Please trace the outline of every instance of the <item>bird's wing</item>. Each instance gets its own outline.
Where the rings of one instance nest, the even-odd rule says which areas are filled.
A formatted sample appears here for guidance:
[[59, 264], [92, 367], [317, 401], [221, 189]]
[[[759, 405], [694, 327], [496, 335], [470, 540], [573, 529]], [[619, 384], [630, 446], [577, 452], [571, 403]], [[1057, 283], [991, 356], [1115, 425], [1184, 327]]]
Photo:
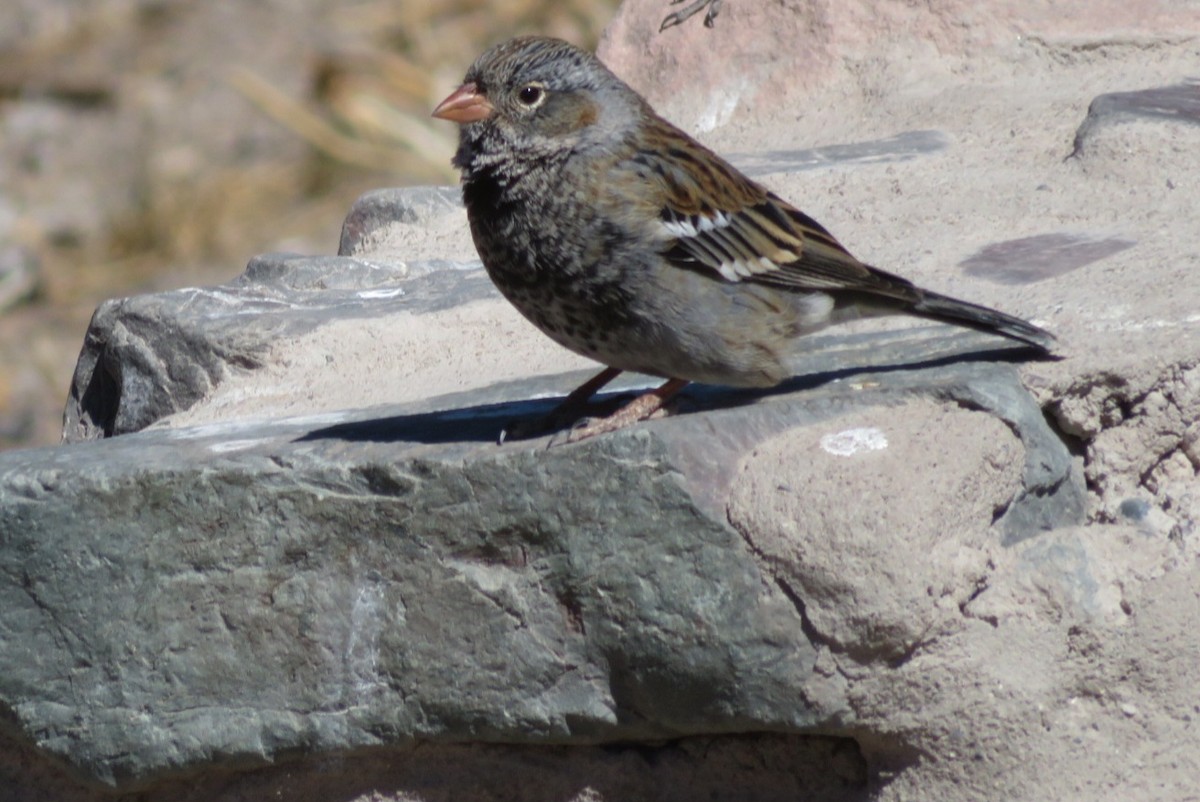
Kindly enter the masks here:
[[859, 291], [911, 301], [919, 292], [908, 281], [868, 266], [854, 257], [819, 223], [739, 172], [722, 159], [689, 138], [685, 146], [656, 151], [650, 172], [641, 172], [657, 186], [660, 231], [666, 258], [681, 267], [711, 271], [729, 282], [748, 281], [801, 291]]

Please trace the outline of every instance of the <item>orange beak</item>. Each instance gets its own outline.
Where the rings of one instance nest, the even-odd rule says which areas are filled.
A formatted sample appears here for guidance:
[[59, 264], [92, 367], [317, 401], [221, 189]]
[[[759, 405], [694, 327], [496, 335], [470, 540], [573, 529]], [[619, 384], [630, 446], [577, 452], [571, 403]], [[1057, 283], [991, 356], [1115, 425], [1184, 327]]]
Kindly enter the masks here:
[[495, 111], [494, 107], [478, 89], [472, 81], [462, 85], [441, 102], [434, 110], [432, 114], [434, 118], [447, 120], [462, 124], [483, 120], [491, 116]]

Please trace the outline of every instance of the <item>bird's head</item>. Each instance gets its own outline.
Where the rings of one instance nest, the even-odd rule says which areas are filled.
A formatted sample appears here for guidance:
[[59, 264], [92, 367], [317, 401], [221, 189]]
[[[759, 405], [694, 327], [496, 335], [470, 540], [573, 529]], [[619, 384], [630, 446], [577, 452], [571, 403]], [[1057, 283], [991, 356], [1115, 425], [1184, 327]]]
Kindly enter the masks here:
[[634, 126], [641, 99], [592, 55], [562, 40], [533, 36], [512, 38], [485, 51], [467, 71], [463, 84], [437, 106], [432, 116], [461, 124], [459, 153], [454, 164], [465, 169], [472, 156], [481, 152], [494, 156], [503, 147], [516, 154], [534, 157], [584, 148], [590, 143], [600, 144], [613, 141], [613, 133]]

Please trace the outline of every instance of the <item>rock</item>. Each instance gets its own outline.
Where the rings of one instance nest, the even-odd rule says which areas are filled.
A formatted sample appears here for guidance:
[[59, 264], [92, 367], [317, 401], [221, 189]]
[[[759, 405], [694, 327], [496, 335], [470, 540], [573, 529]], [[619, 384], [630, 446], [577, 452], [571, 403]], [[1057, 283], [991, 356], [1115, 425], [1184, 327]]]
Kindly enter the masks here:
[[[802, 366], [802, 376], [770, 394], [697, 387], [682, 398], [687, 413], [575, 447], [542, 451], [544, 441], [492, 445], [503, 424], [544, 414], [553, 402], [536, 400], [535, 383], [510, 381], [409, 403], [277, 419], [236, 414], [198, 424], [186, 404], [219, 411], [221, 390], [270, 385], [278, 344], [408, 315], [410, 333], [463, 306], [506, 310], [477, 266], [386, 262], [376, 251], [457, 210], [441, 191], [368, 195], [348, 218], [341, 257], [263, 256], [231, 285], [128, 299], [102, 307], [89, 334], [68, 413], [76, 434], [108, 434], [101, 442], [0, 456], [0, 529], [7, 531], [7, 607], [28, 626], [60, 633], [32, 664], [19, 649], [0, 670], [0, 696], [27, 737], [86, 776], [125, 789], [151, 786], [216, 759], [273, 763], [296, 751], [403, 750], [430, 740], [581, 744], [700, 737], [731, 731], [809, 733], [837, 722], [851, 703], [844, 694], [812, 700], [806, 688], [836, 607], [817, 625], [806, 619], [806, 589], [787, 580], [752, 527], [740, 532], [739, 467], [756, 448], [792, 430], [837, 427], [881, 410], [883, 435], [945, 427], [939, 417], [961, 404], [989, 423], [999, 446], [946, 470], [1005, 472], [980, 517], [947, 521], [943, 534], [998, 546], [1080, 518], [1084, 493], [1071, 459], [1009, 366], [972, 359], [1020, 353], [983, 335], [939, 327], [822, 336]], [[955, 507], [960, 488], [935, 482], [908, 509]], [[868, 755], [876, 766], [905, 753], [910, 745], [892, 740]], [[973, 569], [945, 580], [964, 599], [980, 578]], [[825, 467], [805, 461], [791, 483], [813, 487]], [[862, 653], [864, 665], [896, 657], [888, 647]], [[353, 393], [355, 369], [327, 367]], [[832, 515], [842, 506], [837, 494], [824, 497]], [[547, 389], [567, 389], [573, 377], [559, 377]], [[907, 618], [903, 606], [879, 614]], [[69, 513], [87, 500], [89, 515]]]
[[[793, 599], [802, 599], [810, 637], [862, 663], [903, 658], [941, 628], [943, 617], [958, 618], [960, 608], [988, 574], [988, 528], [1005, 512], [1020, 489], [1023, 451], [1020, 441], [996, 416], [922, 400], [875, 409], [788, 431], [757, 448], [743, 464], [729, 518], [773, 569], [775, 580]], [[929, 558], [916, 564], [894, 559], [900, 531], [906, 544]], [[931, 505], [917, 501], [926, 491], [912, 482], [915, 474], [924, 486], [937, 487], [945, 503]]]
[[983, 5], [960, 0], [930, 5], [881, 4], [870, 0], [787, 0], [777, 3], [725, 0], [711, 28], [692, 20], [660, 32], [661, 20], [672, 9], [666, 0], [626, 0], [604, 33], [598, 51], [603, 60], [669, 118], [690, 131], [706, 134], [751, 118], [759, 129], [774, 125], [794, 132], [798, 119], [814, 115], [817, 131], [873, 115], [882, 103], [913, 88], [921, 95], [966, 73], [978, 79], [992, 64], [1066, 59], [1087, 54], [1091, 41], [1157, 42], [1164, 37], [1186, 38], [1200, 32], [1200, 14], [1165, 0], [1101, 0], [1087, 4], [1087, 14], [1046, 0], [1004, 0]]
[[1082, 443], [1085, 459], [1085, 473], [1096, 497], [1093, 503], [1097, 517], [1110, 522], [1129, 520], [1164, 535], [1191, 537], [1200, 518], [1200, 490], [1196, 479], [1198, 463], [1188, 452], [1188, 439], [1200, 414], [1200, 367], [1189, 365], [1148, 366], [1144, 371], [1079, 379], [1049, 409], [1059, 427]]
[[1194, 80], [1186, 83], [1133, 91], [1106, 93], [1095, 98], [1089, 106], [1087, 115], [1077, 130], [1072, 155], [1077, 156], [1083, 152], [1100, 128], [1114, 124], [1141, 120], [1175, 122], [1193, 126], [1200, 125], [1200, 80]]
[[[405, 315], [410, 332], [462, 306], [500, 304], [477, 266], [388, 262], [376, 251], [457, 210], [442, 191], [369, 195], [349, 216], [342, 248], [355, 257], [260, 256], [232, 285], [127, 299], [101, 307], [89, 333], [68, 412], [73, 441], [106, 434], [105, 441], [0, 457], [0, 528], [7, 532], [7, 607], [30, 628], [50, 627], [59, 635], [31, 664], [15, 649], [0, 694], [28, 738], [89, 777], [124, 788], [144, 787], [216, 758], [274, 762], [297, 750], [403, 749], [426, 740], [562, 743], [700, 737], [733, 730], [802, 734], [829, 726], [850, 704], [844, 695], [811, 702], [805, 689], [822, 641], [805, 617], [804, 587], [789, 585], [756, 535], [730, 528], [739, 462], [784, 431], [835, 426], [897, 403], [914, 410], [904, 431], [938, 426], [946, 404], [983, 409], [1003, 450], [981, 460], [1010, 476], [967, 528], [984, 543], [1010, 542], [1081, 517], [1082, 489], [1070, 458], [1008, 366], [969, 360], [997, 342], [982, 335], [936, 327], [820, 337], [798, 380], [767, 396], [710, 388], [685, 394], [686, 414], [572, 448], [542, 452], [538, 444], [491, 445], [503, 423], [544, 414], [551, 402], [529, 400], [534, 384], [509, 382], [407, 404], [271, 420], [260, 416], [183, 426], [189, 403], [217, 410], [221, 388], [270, 385], [275, 344]], [[354, 389], [354, 372], [327, 367], [334, 380]], [[817, 464], [790, 481], [809, 486], [824, 468]], [[889, 411], [877, 424], [891, 434], [898, 419]], [[945, 505], [924, 493], [912, 509]], [[908, 746], [892, 742], [879, 753], [902, 754]], [[958, 494], [950, 483], [927, 492]], [[911, 373], [885, 369], [915, 362]], [[70, 513], [87, 499], [89, 515]], [[965, 524], [946, 524], [948, 538]]]
[[[339, 248], [339, 255], [346, 256], [366, 255], [373, 259], [394, 262], [406, 262], [422, 258], [425, 252], [434, 260], [446, 261], [454, 257], [467, 262], [478, 261], [470, 239], [465, 210], [461, 200], [461, 192], [457, 187], [432, 186], [379, 190], [366, 194], [357, 201], [344, 222]], [[426, 269], [435, 269], [440, 262], [434, 261]]]
[[[970, 414], [994, 420], [1001, 451], [975, 458], [1010, 476], [983, 504], [986, 514], [947, 522], [941, 536], [1023, 537], [1031, 520], [1037, 529], [1079, 519], [1082, 488], [1069, 478], [1071, 462], [1006, 366], [949, 360], [947, 364], [903, 373], [861, 373], [864, 390], [840, 380], [755, 401], [744, 393], [713, 390], [691, 396], [694, 411], [576, 446], [543, 451], [544, 442], [492, 445], [499, 422], [545, 413], [549, 402], [496, 403], [497, 393], [485, 392], [345, 415], [146, 431], [65, 448], [0, 454], [1, 602], [20, 631], [53, 633], [32, 652], [13, 643], [0, 650], [0, 697], [28, 738], [86, 774], [125, 789], [215, 759], [273, 761], [297, 750], [342, 751], [434, 740], [585, 744], [600, 741], [643, 741], [727, 732], [844, 732], [836, 725], [847, 698], [812, 701], [805, 692], [817, 653], [796, 589], [774, 578], [768, 553], [730, 527], [725, 500], [739, 463], [756, 445], [798, 426], [842, 427], [881, 405], [931, 397], [988, 411]], [[958, 505], [959, 485], [935, 483], [911, 498], [912, 512]], [[941, 404], [914, 401], [912, 426], [935, 425]], [[785, 478], [809, 486], [825, 469], [819, 462]], [[829, 542], [832, 531], [804, 535]], [[832, 513], [844, 502], [825, 496]]]
[[[231, 284], [107, 302], [96, 312], [82, 348], [64, 418], [64, 440], [74, 442], [136, 431], [173, 416], [173, 424], [211, 422], [235, 415], [311, 414], [427, 396], [527, 375], [526, 370], [581, 367], [592, 363], [557, 350], [500, 299], [478, 263], [431, 262], [389, 263], [350, 258], [267, 255], [252, 260], [245, 273]], [[492, 350], [498, 338], [518, 351], [528, 342], [532, 358], [498, 361]], [[459, 352], [447, 354], [449, 342], [459, 342]], [[493, 314], [479, 318], [480, 303]]]
[[795, 149], [754, 153], [733, 153], [728, 155], [729, 160], [747, 175], [756, 178], [774, 173], [790, 173], [838, 165], [851, 166], [906, 161], [943, 150], [950, 144], [944, 134], [937, 131], [908, 131], [880, 140], [799, 150]]

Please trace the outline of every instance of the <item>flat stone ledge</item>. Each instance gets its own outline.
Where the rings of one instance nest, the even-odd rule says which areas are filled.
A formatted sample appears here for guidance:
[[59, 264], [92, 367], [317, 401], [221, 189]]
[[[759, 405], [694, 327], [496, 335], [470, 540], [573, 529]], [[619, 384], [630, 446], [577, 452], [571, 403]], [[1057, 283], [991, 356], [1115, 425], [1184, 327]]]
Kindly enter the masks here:
[[[313, 419], [253, 421], [143, 432], [69, 447], [0, 454], [0, 530], [11, 533], [0, 552], [0, 602], [23, 631], [48, 632], [35, 661], [26, 647], [0, 649], [0, 699], [28, 738], [89, 776], [124, 787], [213, 760], [270, 761], [293, 752], [358, 749], [431, 740], [582, 744], [742, 732], [839, 732], [846, 700], [813, 704], [804, 693], [817, 654], [802, 612], [728, 521], [725, 502], [740, 460], [758, 443], [789, 429], [915, 398], [985, 411], [1018, 437], [1024, 456], [1003, 520], [979, 522], [1010, 543], [1045, 528], [1080, 519], [1082, 490], [1070, 460], [1007, 365], [956, 359], [905, 371], [826, 373], [761, 396], [707, 387], [685, 397], [685, 412], [595, 440], [545, 451], [546, 440], [494, 445], [500, 422], [543, 414], [552, 401], [496, 401], [521, 388]], [[955, 504], [930, 486], [929, 505]], [[887, 343], [875, 342], [876, 358], [886, 359]]]

